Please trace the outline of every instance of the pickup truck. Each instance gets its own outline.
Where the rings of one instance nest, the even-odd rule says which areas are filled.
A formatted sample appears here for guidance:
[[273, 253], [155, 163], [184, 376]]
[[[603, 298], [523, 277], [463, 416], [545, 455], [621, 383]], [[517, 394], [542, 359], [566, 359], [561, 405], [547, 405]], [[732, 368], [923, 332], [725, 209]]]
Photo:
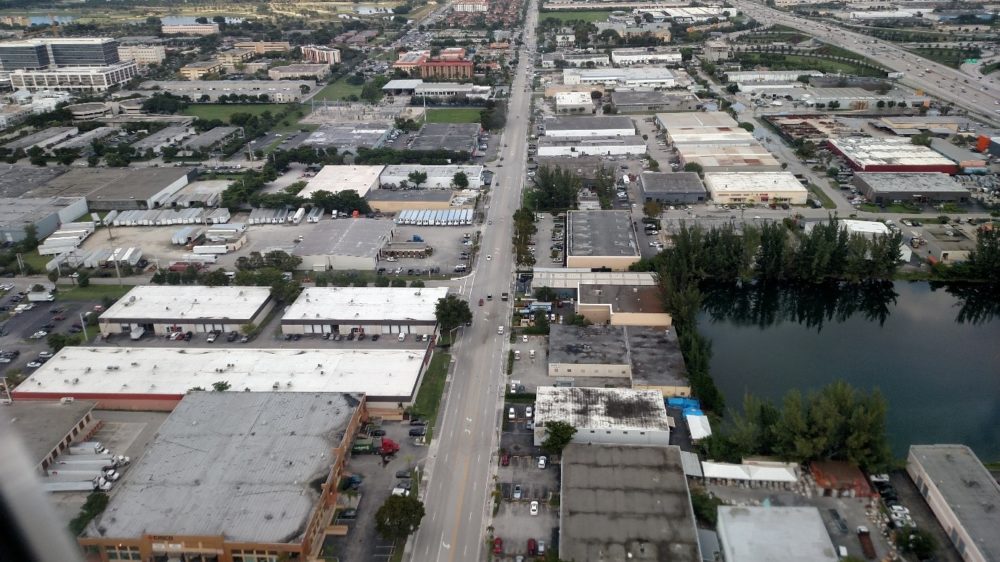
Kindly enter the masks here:
[[864, 526], [859, 526], [857, 529], [858, 538], [862, 548], [862, 550], [866, 558], [872, 560], [876, 559], [877, 555], [868, 528]]

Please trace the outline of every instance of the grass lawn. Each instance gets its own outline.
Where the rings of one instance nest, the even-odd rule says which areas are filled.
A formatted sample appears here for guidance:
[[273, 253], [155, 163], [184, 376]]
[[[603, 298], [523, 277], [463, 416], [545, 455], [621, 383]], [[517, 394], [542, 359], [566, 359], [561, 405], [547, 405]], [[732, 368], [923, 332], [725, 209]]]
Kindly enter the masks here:
[[135, 286], [130, 285], [102, 285], [92, 284], [87, 287], [83, 288], [76, 286], [66, 286], [60, 285], [56, 295], [57, 300], [62, 301], [87, 301], [100, 300], [107, 296], [113, 299], [120, 298]]
[[218, 119], [228, 123], [230, 116], [234, 113], [247, 113], [258, 115], [266, 111], [276, 114], [287, 106], [284, 104], [191, 104], [181, 113], [188, 115], [208, 120], [213, 119]]
[[959, 68], [964, 60], [970, 58], [978, 58], [981, 54], [975, 51], [970, 51], [955, 49], [926, 49], [916, 48], [911, 51], [925, 58], [953, 68]]
[[429, 109], [427, 113], [427, 121], [431, 123], [478, 123], [480, 120], [480, 113], [482, 110], [478, 108], [449, 108], [445, 109]]
[[441, 401], [451, 357], [448, 353], [436, 351], [424, 376], [418, 394], [413, 406], [413, 413], [428, 421], [428, 436], [431, 435]]
[[828, 209], [832, 209], [836, 208], [836, 203], [827, 195], [823, 189], [810, 183], [807, 188], [809, 192], [822, 202], [824, 208]]
[[347, 83], [344, 77], [326, 86], [312, 98], [317, 101], [325, 100], [334, 101], [340, 101], [345, 99], [351, 95], [360, 95], [362, 90], [362, 85], [354, 85]]
[[43, 256], [39, 254], [37, 250], [31, 252], [22, 254], [22, 258], [25, 263], [41, 273], [45, 273], [46, 271], [45, 267], [48, 262], [52, 260], [55, 256]]
[[599, 10], [582, 10], [580, 11], [566, 11], [542, 12], [539, 19], [542, 20], [549, 18], [557, 19], [564, 22], [577, 20], [589, 22], [606, 21], [611, 11]]

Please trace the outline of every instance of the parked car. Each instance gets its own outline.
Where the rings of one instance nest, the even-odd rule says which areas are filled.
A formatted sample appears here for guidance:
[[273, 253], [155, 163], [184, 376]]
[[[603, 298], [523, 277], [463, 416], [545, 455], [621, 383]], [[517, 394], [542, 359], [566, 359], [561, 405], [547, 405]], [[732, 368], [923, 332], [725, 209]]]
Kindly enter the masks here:
[[534, 516], [538, 515], [539, 511], [539, 502], [537, 500], [530, 502], [530, 506], [529, 511], [532, 516]]
[[426, 427], [414, 427], [409, 430], [409, 436], [414, 437], [426, 436]]
[[411, 418], [409, 422], [409, 425], [414, 426], [423, 426], [427, 425], [427, 421], [419, 418]]
[[541, 469], [545, 469], [547, 464], [547, 457], [545, 456], [539, 456], [538, 461], [538, 468]]
[[500, 537], [496, 537], [493, 542], [493, 554], [499, 555], [503, 553], [503, 542]]
[[383, 429], [375, 429], [370, 432], [370, 435], [374, 437], [381, 437], [386, 435], [386, 431]]
[[340, 512], [337, 516], [341, 519], [355, 519], [357, 516], [357, 510], [353, 508], [349, 508]]
[[400, 470], [395, 472], [395, 477], [401, 479], [407, 479], [411, 477], [411, 472], [408, 470]]
[[210, 332], [206, 340], [208, 344], [209, 343], [214, 343], [218, 337], [214, 330], [213, 332]]
[[502, 467], [503, 466], [509, 466], [510, 462], [510, 454], [508, 453], [504, 453], [501, 457], [500, 462]]
[[528, 554], [533, 556], [537, 554], [537, 543], [535, 539], [529, 537], [527, 545]]
[[512, 496], [514, 500], [518, 500], [521, 499], [522, 495], [522, 489], [521, 485], [515, 485], [513, 489], [513, 491]]

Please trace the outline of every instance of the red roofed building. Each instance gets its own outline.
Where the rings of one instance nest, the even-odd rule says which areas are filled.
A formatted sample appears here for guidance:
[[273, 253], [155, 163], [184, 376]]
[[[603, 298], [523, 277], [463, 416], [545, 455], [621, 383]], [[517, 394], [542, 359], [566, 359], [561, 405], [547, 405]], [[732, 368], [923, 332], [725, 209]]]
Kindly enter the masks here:
[[809, 470], [819, 488], [825, 496], [844, 497], [873, 497], [875, 494], [863, 473], [857, 465], [844, 461], [812, 461], [809, 466]]

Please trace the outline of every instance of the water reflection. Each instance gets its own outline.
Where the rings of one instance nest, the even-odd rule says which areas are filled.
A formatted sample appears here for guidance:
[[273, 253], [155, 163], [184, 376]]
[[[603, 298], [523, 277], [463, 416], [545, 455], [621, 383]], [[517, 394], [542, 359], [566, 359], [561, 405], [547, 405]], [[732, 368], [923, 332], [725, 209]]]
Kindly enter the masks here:
[[1000, 317], [1000, 284], [960, 284], [954, 283], [946, 285], [941, 283], [930, 283], [931, 289], [935, 291], [942, 289], [958, 299], [956, 305], [959, 309], [955, 322], [977, 325], [985, 324]]

